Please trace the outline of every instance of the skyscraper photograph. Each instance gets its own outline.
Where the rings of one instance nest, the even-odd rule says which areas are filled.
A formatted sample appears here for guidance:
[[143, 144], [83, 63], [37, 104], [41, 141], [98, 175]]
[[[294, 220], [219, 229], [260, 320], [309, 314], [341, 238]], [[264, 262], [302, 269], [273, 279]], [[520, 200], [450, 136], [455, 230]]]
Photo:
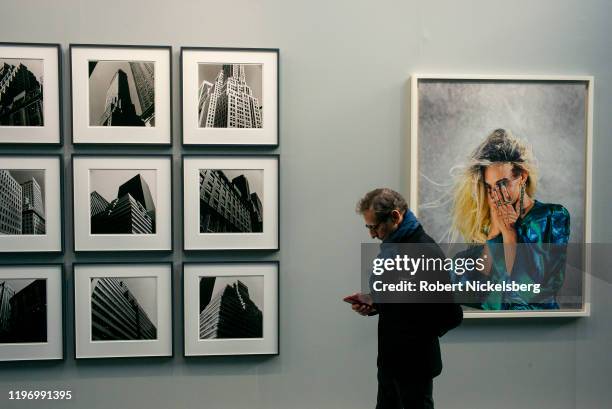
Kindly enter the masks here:
[[238, 170], [200, 169], [199, 176], [200, 208], [200, 233], [263, 233], [263, 170]]
[[156, 170], [129, 170], [95, 169], [90, 171], [90, 228], [91, 234], [156, 234]]
[[216, 64], [200, 63], [198, 67], [198, 126], [202, 128], [263, 128], [262, 84], [262, 64]]
[[263, 338], [263, 294], [264, 276], [220, 276], [216, 277], [200, 277], [199, 324], [200, 339], [255, 338]]
[[43, 61], [36, 59], [0, 59], [0, 126], [44, 126], [43, 105]]
[[89, 61], [89, 126], [108, 126], [137, 127], [144, 126], [151, 127], [155, 126], [155, 75], [154, 63], [139, 61]]
[[155, 277], [135, 277], [131, 278], [119, 277], [99, 277], [91, 279], [91, 331], [92, 341], [133, 340], [157, 339], [157, 304], [156, 300], [157, 284]]
[[47, 342], [47, 310], [46, 279], [5, 279], [0, 281], [0, 343], [20, 343]]
[[45, 185], [44, 170], [6, 169], [0, 169], [0, 235], [46, 235], [45, 202]]

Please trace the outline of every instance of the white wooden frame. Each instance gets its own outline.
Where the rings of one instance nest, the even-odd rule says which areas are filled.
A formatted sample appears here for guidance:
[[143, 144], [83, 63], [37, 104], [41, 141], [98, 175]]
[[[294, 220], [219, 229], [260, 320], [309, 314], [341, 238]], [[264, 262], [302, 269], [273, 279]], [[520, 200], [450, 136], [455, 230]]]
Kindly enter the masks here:
[[[406, 156], [410, 158], [410, 177], [406, 179], [408, 184], [405, 188], [409, 195], [409, 206], [418, 218], [418, 120], [419, 116], [418, 93], [418, 84], [420, 80], [466, 80], [489, 81], [562, 81], [585, 82], [587, 86], [586, 128], [586, 160], [585, 237], [585, 243], [591, 243], [592, 176], [592, 157], [594, 80], [593, 76], [535, 75], [479, 75], [415, 74], [410, 77], [410, 143], [406, 145], [408, 149]], [[549, 310], [516, 312], [508, 311], [475, 312], [465, 311], [465, 318], [500, 318], [533, 317], [581, 317], [590, 316], [591, 304], [591, 267], [590, 252], [586, 251], [584, 268], [585, 274], [583, 290], [583, 308], [579, 311], [553, 311]]]

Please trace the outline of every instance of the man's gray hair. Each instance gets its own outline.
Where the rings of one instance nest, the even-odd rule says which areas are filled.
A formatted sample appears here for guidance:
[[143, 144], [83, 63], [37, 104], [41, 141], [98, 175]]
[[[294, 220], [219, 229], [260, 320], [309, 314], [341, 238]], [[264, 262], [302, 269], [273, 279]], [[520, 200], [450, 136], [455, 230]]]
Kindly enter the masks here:
[[357, 213], [361, 214], [370, 209], [374, 211], [378, 222], [385, 222], [391, 217], [391, 213], [393, 210], [397, 210], [404, 214], [408, 208], [407, 202], [400, 193], [388, 188], [378, 188], [366, 193], [364, 197], [358, 201], [356, 208]]

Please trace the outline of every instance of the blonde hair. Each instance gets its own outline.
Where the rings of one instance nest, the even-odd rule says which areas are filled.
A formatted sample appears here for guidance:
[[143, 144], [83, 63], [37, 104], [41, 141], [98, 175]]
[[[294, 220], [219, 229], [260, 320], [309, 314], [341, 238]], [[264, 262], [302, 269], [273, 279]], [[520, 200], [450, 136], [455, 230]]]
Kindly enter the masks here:
[[534, 196], [537, 185], [537, 164], [531, 148], [526, 142], [513, 136], [509, 130], [497, 129], [490, 134], [473, 152], [470, 156], [468, 164], [460, 175], [455, 185], [452, 213], [452, 230], [454, 239], [459, 234], [468, 242], [482, 243], [486, 241], [491, 222], [489, 206], [484, 181], [484, 169], [494, 163], [508, 163], [512, 165], [512, 172], [516, 176], [526, 171], [527, 175], [525, 190], [530, 197]]

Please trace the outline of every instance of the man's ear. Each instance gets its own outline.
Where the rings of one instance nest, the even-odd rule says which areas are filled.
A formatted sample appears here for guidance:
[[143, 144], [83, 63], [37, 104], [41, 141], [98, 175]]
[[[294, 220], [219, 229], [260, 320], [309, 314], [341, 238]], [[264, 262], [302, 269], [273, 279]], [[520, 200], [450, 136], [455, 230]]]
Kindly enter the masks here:
[[391, 216], [394, 223], [398, 223], [401, 217], [401, 213], [396, 209], [395, 209], [391, 212]]

